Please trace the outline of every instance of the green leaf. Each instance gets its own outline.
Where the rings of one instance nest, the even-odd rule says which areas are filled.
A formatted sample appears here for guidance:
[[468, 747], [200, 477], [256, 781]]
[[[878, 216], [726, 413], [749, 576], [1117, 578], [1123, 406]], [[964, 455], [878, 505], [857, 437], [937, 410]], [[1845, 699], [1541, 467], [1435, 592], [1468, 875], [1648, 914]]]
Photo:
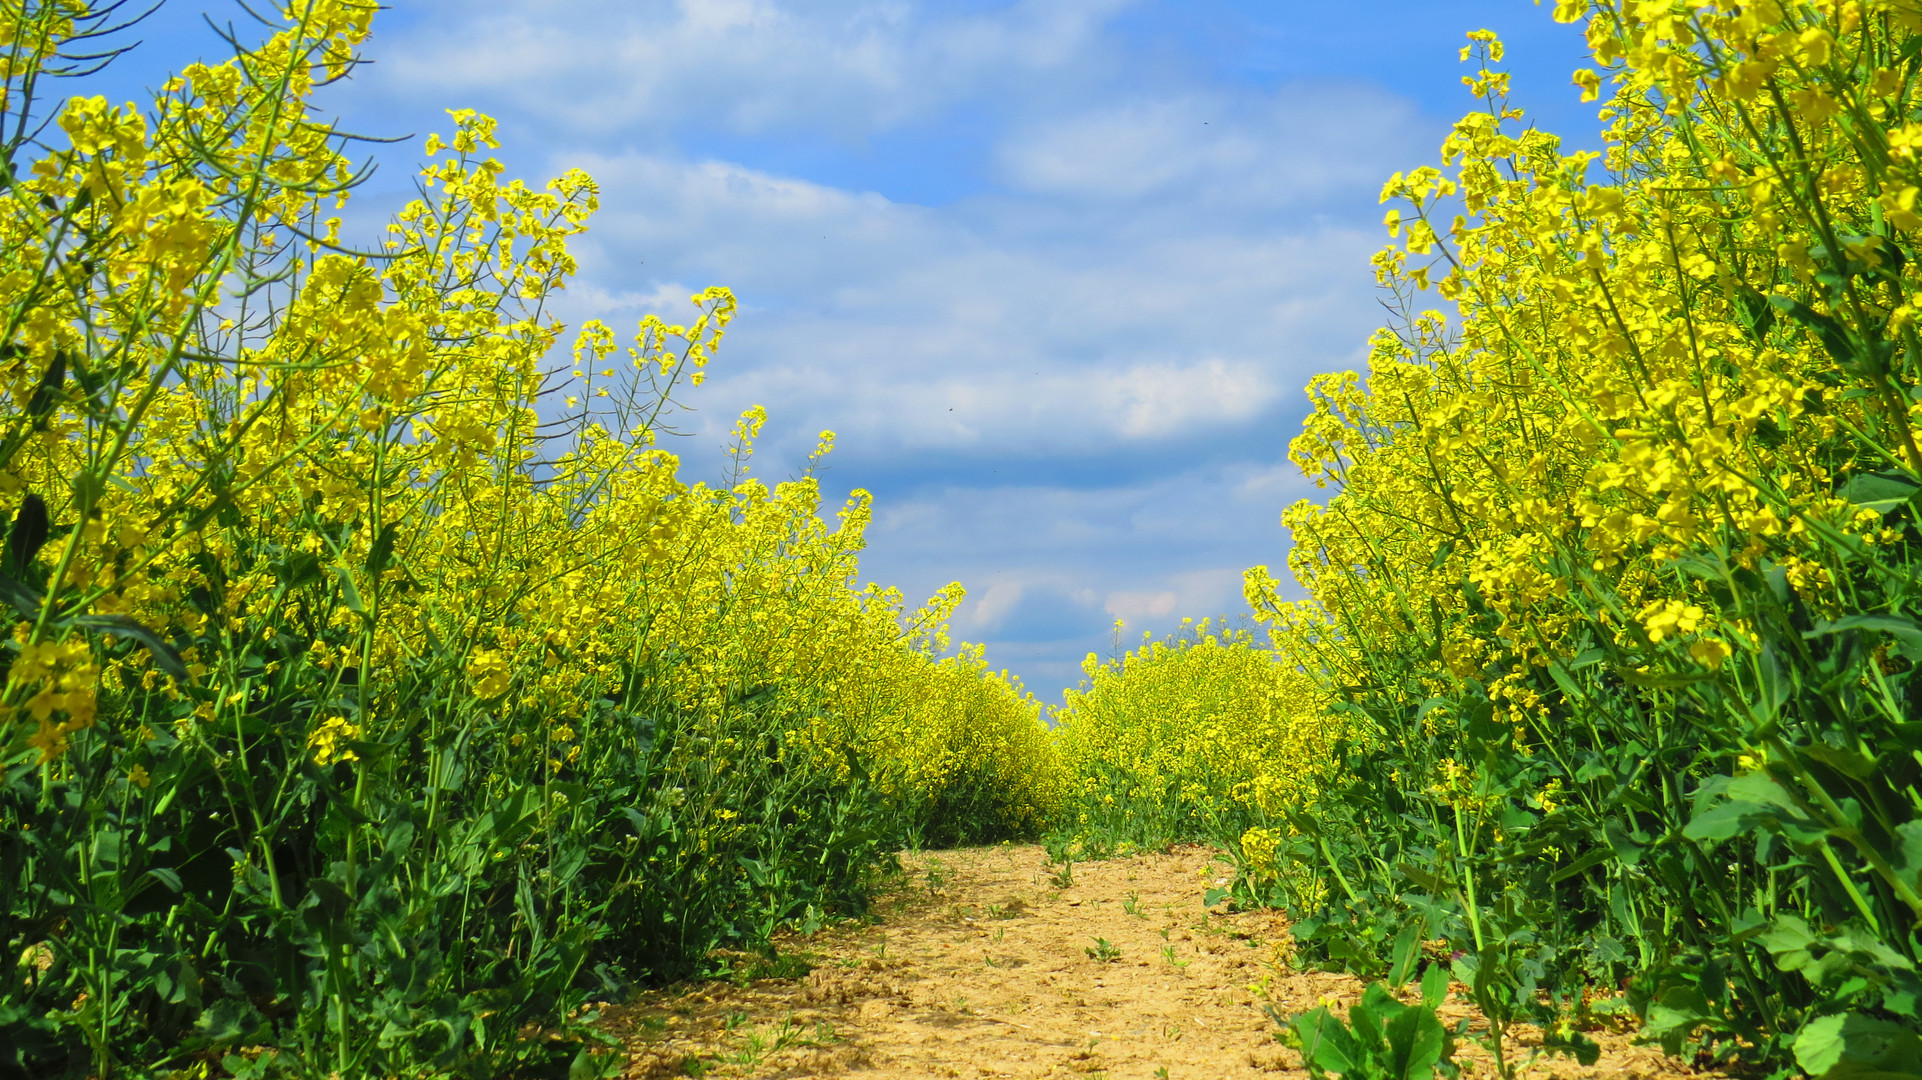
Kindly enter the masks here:
[[317, 877], [308, 882], [309, 891], [321, 909], [333, 913], [345, 912], [353, 903], [351, 895], [339, 884], [327, 878]]
[[1446, 1031], [1432, 1010], [1420, 1007], [1406, 1007], [1386, 1024], [1386, 1034], [1389, 1047], [1389, 1060], [1386, 1074], [1393, 1080], [1429, 1080], [1442, 1056], [1447, 1040]]
[[1559, 662], [1551, 661], [1548, 666], [1548, 670], [1553, 680], [1566, 698], [1574, 702], [1580, 702], [1586, 700], [1586, 696], [1575, 683], [1569, 673], [1565, 672]]
[[30, 492], [26, 495], [9, 531], [6, 574], [16, 582], [26, 582], [34, 557], [49, 537], [49, 520], [46, 505], [39, 495]]
[[246, 1035], [259, 1022], [259, 1015], [250, 1004], [243, 1000], [232, 998], [222, 998], [200, 1014], [195, 1023], [202, 1036], [211, 1042], [220, 1043], [237, 1041]]
[[1897, 1023], [1852, 1013], [1842, 1013], [1817, 1018], [1805, 1024], [1792, 1046], [1798, 1064], [1813, 1077], [1853, 1078], [1909, 1076], [1922, 1075], [1922, 1042], [1914, 1032]]
[[1774, 322], [1775, 312], [1762, 294], [1751, 286], [1743, 286], [1737, 294], [1736, 311], [1743, 325], [1758, 344], [1764, 343]]
[[1767, 298], [1771, 305], [1812, 331], [1823, 344], [1837, 364], [1846, 370], [1853, 371], [1858, 365], [1857, 351], [1845, 327], [1834, 317], [1818, 313], [1806, 304], [1789, 296], [1774, 294]]
[[1598, 1043], [1576, 1030], [1570, 1030], [1565, 1033], [1550, 1029], [1543, 1035], [1543, 1047], [1551, 1053], [1560, 1053], [1572, 1057], [1583, 1067], [1592, 1067], [1599, 1059], [1601, 1049]]
[[1816, 940], [1808, 924], [1796, 915], [1785, 913], [1777, 916], [1767, 931], [1757, 938], [1771, 954], [1778, 968], [1784, 971], [1802, 970], [1812, 961], [1811, 949]]
[[1447, 883], [1437, 876], [1409, 863], [1401, 863], [1396, 866], [1398, 871], [1405, 876], [1418, 887], [1434, 895], [1445, 895], [1449, 890]]
[[322, 562], [316, 553], [301, 551], [295, 551], [288, 554], [276, 571], [279, 584], [285, 590], [291, 591], [311, 582], [319, 580], [322, 576]]
[[1420, 959], [1420, 950], [1422, 923], [1418, 920], [1404, 927], [1394, 942], [1391, 967], [1388, 980], [1392, 986], [1398, 988], [1406, 984], [1412, 976]]
[[142, 884], [149, 878], [157, 882], [170, 891], [176, 893], [181, 893], [183, 886], [182, 878], [176, 870], [166, 867], [156, 867], [145, 872], [142, 876]]
[[1384, 984], [1377, 982], [1364, 991], [1362, 1000], [1349, 1008], [1350, 1025], [1357, 1044], [1365, 1058], [1373, 1057], [1378, 1065], [1389, 1049], [1384, 1032], [1384, 1022], [1404, 1009]]
[[1922, 625], [1918, 625], [1914, 620], [1898, 616], [1874, 614], [1859, 614], [1820, 624], [1802, 636], [1810, 639], [1821, 636], [1849, 631], [1863, 630], [1887, 633], [1896, 639], [1896, 652], [1913, 661], [1922, 662]]
[[1885, 514], [1913, 501], [1922, 490], [1922, 485], [1901, 474], [1869, 473], [1855, 476], [1841, 487], [1839, 494], [1851, 504]]
[[364, 566], [371, 579], [377, 580], [379, 576], [389, 565], [398, 533], [396, 526], [392, 522], [382, 526], [371, 545]]
[[1671, 1055], [1679, 1054], [1683, 1043], [1696, 1028], [1713, 1019], [1715, 1010], [1696, 987], [1684, 985], [1669, 987], [1649, 1006], [1642, 1034], [1646, 1037], [1659, 1041]]
[[66, 381], [68, 358], [67, 350], [56, 348], [50, 363], [28, 401], [25, 412], [33, 421], [34, 431], [47, 431], [47, 420], [61, 396], [61, 391]]
[[1832, 747], [1819, 741], [1798, 749], [1803, 756], [1816, 760], [1844, 775], [1856, 780], [1866, 780], [1876, 775], [1878, 768], [1877, 760], [1857, 750]]
[[570, 1064], [566, 1080], [610, 1080], [623, 1074], [626, 1056], [617, 1052], [583, 1047]]
[[175, 679], [186, 680], [188, 673], [181, 655], [156, 632], [130, 617], [122, 615], [83, 615], [72, 620], [73, 625], [92, 630], [127, 637], [143, 645], [149, 652], [156, 666]]
[[1727, 573], [1722, 564], [1701, 554], [1690, 553], [1677, 556], [1671, 560], [1671, 565], [1692, 577], [1702, 580], [1718, 582], [1726, 579]]
[[0, 598], [11, 606], [22, 616], [30, 620], [37, 619], [44, 598], [40, 593], [23, 585], [9, 577], [0, 576]]
[[1894, 863], [1898, 870], [1905, 874], [1912, 887], [1917, 881], [1918, 875], [1922, 875], [1922, 820], [1913, 820], [1896, 826], [1895, 831], [1898, 841], [1896, 846]]
[[367, 618], [367, 611], [354, 581], [352, 570], [342, 565], [336, 564], [331, 567], [341, 586], [343, 603], [353, 612]]
[[1792, 810], [1796, 809], [1796, 804], [1787, 791], [1770, 775], [1759, 771], [1744, 774], [1730, 779], [1723, 791], [1731, 799], [1771, 805]]
[[1435, 1009], [1444, 1003], [1448, 995], [1450, 981], [1448, 968], [1439, 963], [1430, 963], [1424, 972], [1421, 984], [1422, 992], [1422, 1002], [1425, 1008]]
[[1772, 819], [1775, 813], [1769, 807], [1745, 801], [1724, 801], [1694, 815], [1683, 830], [1683, 835], [1690, 839], [1704, 841], [1724, 841], [1749, 831], [1758, 819]]
[[1763, 725], [1772, 724], [1794, 691], [1792, 679], [1784, 672], [1773, 643], [1765, 643], [1759, 657], [1759, 698], [1755, 703], [1753, 711]]
[[1646, 844], [1623, 829], [1617, 821], [1611, 819], [1605, 822], [1603, 830], [1604, 836], [1610, 848], [1623, 864], [1630, 867], [1638, 865], [1646, 848]]
[[1310, 1070], [1349, 1075], [1358, 1063], [1360, 1048], [1346, 1026], [1325, 1007], [1319, 1007], [1295, 1018], [1292, 1028], [1300, 1042], [1302, 1055]]
[[1606, 847], [1595, 847], [1571, 864], [1556, 871], [1550, 878], [1551, 883], [1560, 882], [1615, 858], [1615, 851]]
[[1626, 682], [1639, 686], [1657, 689], [1677, 688], [1715, 680], [1718, 676], [1712, 672], [1644, 672], [1626, 667], [1617, 667], [1614, 672]]

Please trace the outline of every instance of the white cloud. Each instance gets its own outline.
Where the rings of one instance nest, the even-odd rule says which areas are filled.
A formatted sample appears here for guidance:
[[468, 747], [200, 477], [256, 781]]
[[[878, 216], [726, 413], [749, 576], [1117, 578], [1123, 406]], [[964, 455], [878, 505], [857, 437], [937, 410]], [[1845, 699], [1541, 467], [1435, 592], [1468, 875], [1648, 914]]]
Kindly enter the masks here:
[[1220, 91], [1102, 103], [1093, 108], [1037, 118], [1022, 125], [997, 151], [1003, 174], [1027, 190], [1070, 198], [1134, 200], [1166, 195], [1190, 205], [1222, 203], [1273, 208], [1302, 204], [1379, 184], [1387, 173], [1405, 165], [1406, 148], [1430, 132], [1411, 103], [1364, 84], [1298, 84], [1271, 94], [1234, 96]]
[[797, 125], [854, 139], [922, 118], [989, 88], [1032, 84], [1100, 60], [1096, 47], [1105, 21], [1133, 0], [1025, 0], [996, 10], [958, 15], [930, 15], [924, 5], [887, 0], [822, 0], [785, 4], [761, 0], [525, 0], [478, 8], [437, 0], [421, 23], [436, 30], [412, 34], [405, 50], [391, 50], [376, 76], [398, 92], [513, 99], [516, 108], [578, 131], [711, 125], [748, 135]]
[[[1375, 239], [1364, 229], [1324, 222], [1254, 228], [1242, 218], [1181, 217], [1136, 224], [1136, 241], [1118, 246], [1105, 224], [1061, 215], [1045, 230], [1028, 223], [1025, 203], [990, 197], [936, 210], [725, 164], [623, 154], [576, 161], [601, 180], [604, 207], [582, 249], [587, 283], [606, 289], [641, 262], [672, 268], [677, 286], [728, 282], [740, 294], [744, 309], [701, 396], [713, 435], [750, 403], [769, 405], [779, 430], [837, 430], [846, 444], [901, 451], [1095, 452], [1108, 443], [1186, 440], [1253, 423], [1289, 401], [1312, 372], [1350, 359], [1374, 315], [1368, 294], [1348, 284], [1364, 277]], [[591, 313], [591, 290], [581, 290], [563, 309]]]
[[1267, 467], [1245, 463], [1191, 467], [1166, 475], [1077, 486], [982, 482], [893, 494], [878, 503], [862, 574], [904, 584], [910, 596], [925, 593], [957, 576], [970, 586], [970, 595], [956, 616], [957, 632], [999, 644], [1056, 640], [1077, 660], [1083, 651], [1104, 649], [1113, 617], [1126, 618], [1134, 631], [1172, 629], [1181, 616], [1200, 617], [1242, 610], [1241, 576], [1247, 565], [1280, 562], [1285, 542], [1275, 518], [1299, 491], [1277, 483], [1260, 498], [1234, 496]]
[[1024, 591], [1022, 584], [1015, 580], [993, 581], [980, 596], [970, 606], [964, 618], [965, 627], [970, 630], [981, 631], [992, 631], [998, 629], [1021, 602]]
[[1246, 362], [1232, 365], [1218, 359], [1187, 367], [1136, 368], [1104, 380], [1091, 397], [1102, 405], [1102, 412], [1117, 419], [1119, 434], [1131, 437], [1167, 436], [1196, 427], [1246, 420], [1258, 414], [1278, 396], [1278, 389], [1265, 374]]
[[1104, 611], [1128, 623], [1164, 618], [1176, 612], [1180, 594], [1173, 590], [1165, 590], [1160, 592], [1120, 591], [1110, 593], [1104, 604]]
[[569, 288], [569, 306], [590, 312], [611, 324], [613, 315], [637, 315], [656, 314], [664, 316], [686, 313], [691, 298], [700, 291], [679, 282], [658, 283], [640, 290], [610, 288], [594, 281], [577, 282]]

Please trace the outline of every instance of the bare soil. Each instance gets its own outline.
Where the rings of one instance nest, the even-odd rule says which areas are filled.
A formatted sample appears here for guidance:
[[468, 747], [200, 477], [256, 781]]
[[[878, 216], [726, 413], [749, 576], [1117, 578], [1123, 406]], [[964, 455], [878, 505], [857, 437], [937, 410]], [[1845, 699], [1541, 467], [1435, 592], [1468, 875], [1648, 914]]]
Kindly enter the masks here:
[[[814, 966], [803, 978], [690, 984], [648, 993], [625, 1005], [603, 1007], [602, 1025], [628, 1047], [628, 1079], [693, 1075], [779, 1078], [1078, 1077], [1207, 1079], [1305, 1074], [1298, 1054], [1280, 1045], [1264, 1005], [1287, 1017], [1323, 1002], [1349, 1004], [1365, 986], [1351, 976], [1293, 970], [1285, 921], [1270, 912], [1227, 913], [1202, 907], [1203, 894], [1230, 874], [1205, 847], [1073, 865], [1070, 884], [1037, 846], [1007, 846], [905, 855], [906, 881], [876, 904], [877, 923], [849, 923], [782, 946]], [[1527, 1080], [1571, 1080], [1576, 1077], [1646, 1080], [1691, 1074], [1692, 1068], [1622, 1034], [1596, 1031], [1604, 1057], [1586, 1070], [1564, 1058], [1531, 1058], [1527, 1032], [1510, 1052]], [[1469, 1046], [1458, 1055], [1467, 1078], [1491, 1078], [1495, 1071], [1486, 1055]], [[1453, 1004], [1442, 1008], [1444, 1019], [1473, 1018], [1468, 1008]]]

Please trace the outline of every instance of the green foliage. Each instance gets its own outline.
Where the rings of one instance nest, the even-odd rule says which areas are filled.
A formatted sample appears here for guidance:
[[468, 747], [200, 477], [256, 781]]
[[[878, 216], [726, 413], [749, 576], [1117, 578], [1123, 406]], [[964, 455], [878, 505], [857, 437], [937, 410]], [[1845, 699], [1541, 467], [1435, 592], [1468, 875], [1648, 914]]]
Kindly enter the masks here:
[[[19, 944], [31, 961], [11, 969], [0, 1007], [12, 1067], [25, 1075], [56, 1075], [107, 1055], [156, 1067], [237, 1046], [278, 1047], [249, 1068], [323, 1061], [380, 1073], [412, 1064], [484, 1076], [586, 1053], [578, 1028], [558, 1027], [559, 1041], [526, 1041], [519, 1029], [575, 1016], [582, 1002], [637, 982], [728, 971], [705, 959], [722, 947], [761, 948], [775, 929], [813, 913], [862, 911], [870, 873], [891, 860], [903, 827], [885, 798], [870, 786], [772, 762], [718, 770], [690, 722], [608, 702], [573, 765], [534, 784], [515, 781], [515, 766], [477, 717], [449, 737], [402, 747], [366, 746], [357, 767], [274, 760], [272, 745], [236, 741], [227, 761], [152, 747], [156, 783], [182, 793], [164, 805], [142, 797], [96, 740], [76, 740], [62, 781], [46, 783], [32, 767], [14, 767], [0, 790], [0, 815], [19, 826], [0, 837], [0, 868], [15, 885], [0, 915], [0, 939]], [[706, 827], [713, 805], [745, 807], [734, 830]], [[367, 1037], [344, 1042], [328, 1018], [343, 1011]], [[360, 823], [375, 839], [356, 851], [344, 836]], [[798, 969], [791, 960], [761, 966], [783, 977]], [[733, 720], [743, 729], [758, 725], [751, 710]]]
[[1046, 840], [1052, 857], [1103, 858], [1185, 841], [1215, 839], [1231, 849], [1246, 830], [1273, 824], [1283, 803], [1308, 797], [1327, 758], [1327, 732], [1313, 680], [1257, 642], [1254, 632], [1204, 618], [1158, 640], [1145, 635], [1140, 648], [1121, 654], [1118, 626], [1114, 658], [1103, 665], [1093, 653], [1082, 664], [1088, 677], [1055, 714], [1067, 795]]
[[[544, 303], [575, 268], [565, 246], [593, 211], [593, 182], [572, 172], [541, 191], [499, 177], [490, 121], [462, 111], [379, 253], [342, 249], [318, 204], [345, 200], [360, 173], [338, 153], [352, 137], [315, 122], [311, 91], [351, 70], [378, 6], [365, 0], [289, 0], [266, 43], [224, 65], [189, 65], [144, 114], [78, 98], [48, 118], [32, 85], [92, 49], [119, 6], [24, 0], [0, 12], [7, 166], [0, 173], [0, 496], [11, 519], [0, 569], [0, 668], [0, 1077], [602, 1076], [619, 1062], [592, 1030], [589, 1003], [683, 976], [793, 977], [805, 962], [773, 954], [773, 934], [860, 912], [905, 843], [1032, 834], [1052, 802], [1050, 746], [1035, 703], [970, 649], [942, 659], [957, 587], [908, 617], [895, 591], [854, 586], [867, 498], [855, 497], [830, 529], [811, 476], [770, 488], [737, 474], [723, 490], [683, 483], [653, 437], [678, 384], [698, 380], [734, 304], [724, 289], [703, 292], [693, 328], [645, 319], [621, 373], [596, 367], [618, 347], [605, 325], [585, 324], [575, 356], [601, 405], [558, 407], [547, 375], [562, 332]], [[742, 470], [760, 412], [737, 428]]]
[[1826, 1080], [1877, 1077], [1909, 1077], [1922, 1075], [1922, 1042], [1913, 1030], [1898, 1023], [1852, 1013], [1827, 1015], [1806, 1024], [1793, 1045], [1796, 1061], [1809, 1076]]
[[1455, 1035], [1441, 1022], [1436, 1010], [1447, 997], [1448, 973], [1445, 967], [1431, 964], [1423, 980], [1421, 1000], [1413, 1005], [1400, 1002], [1388, 982], [1370, 984], [1360, 1001], [1351, 1007], [1345, 1021], [1324, 1005], [1286, 1021], [1270, 1008], [1269, 1013], [1290, 1033], [1313, 1080], [1324, 1080], [1332, 1074], [1346, 1080], [1429, 1080], [1437, 1074], [1453, 1079], [1459, 1072], [1453, 1061]]
[[[1458, 125], [1443, 151], [1450, 170], [1420, 169], [1390, 181], [1391, 234], [1408, 233], [1376, 266], [1407, 317], [1377, 337], [1366, 390], [1353, 373], [1317, 379], [1315, 411], [1293, 453], [1335, 496], [1291, 511], [1295, 571], [1314, 598], [1304, 607], [1279, 604], [1264, 570], [1250, 575], [1257, 602], [1283, 619], [1288, 655], [1310, 656], [1346, 726], [1319, 796], [1288, 808], [1276, 855], [1315, 877], [1284, 893], [1307, 955], [1372, 977], [1394, 966], [1408, 935], [1448, 942], [1504, 1066], [1504, 1033], [1517, 1022], [1543, 1025], [1552, 1049], [1584, 1056], [1576, 1002], [1623, 987], [1648, 1039], [1723, 1063], [1824, 1075], [1913, 1074], [1922, 1011], [1922, 460], [1922, 344], [1912, 323], [1922, 244], [1914, 153], [1922, 14], [1908, 3], [1689, 5], [1566, 2], [1615, 86], [1601, 175], [1506, 104], [1507, 75], [1486, 67], [1468, 80], [1485, 105]], [[1456, 309], [1414, 313], [1414, 296], [1433, 285]], [[1501, 45], [1480, 31], [1464, 55], [1498, 63]], [[1828, 123], [1792, 103], [1834, 104], [1841, 119]]]
[[1056, 890], [1063, 890], [1073, 887], [1075, 881], [1073, 871], [1074, 863], [1072, 858], [1063, 856], [1060, 860], [1060, 866], [1050, 876], [1050, 883]]

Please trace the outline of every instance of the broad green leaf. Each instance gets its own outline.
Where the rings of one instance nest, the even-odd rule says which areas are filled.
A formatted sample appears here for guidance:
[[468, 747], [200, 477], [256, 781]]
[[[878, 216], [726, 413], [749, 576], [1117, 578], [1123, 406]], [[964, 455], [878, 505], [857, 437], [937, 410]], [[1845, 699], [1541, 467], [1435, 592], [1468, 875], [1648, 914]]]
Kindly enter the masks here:
[[1760, 935], [1758, 939], [1773, 957], [1778, 968], [1785, 971], [1802, 970], [1811, 960], [1810, 950], [1815, 942], [1815, 936], [1806, 922], [1792, 913], [1784, 913], [1777, 916], [1768, 930]]
[[1797, 809], [1794, 800], [1778, 781], [1766, 773], [1757, 771], [1730, 778], [1723, 790], [1731, 799], [1772, 805], [1787, 809]]
[[1319, 1007], [1295, 1018], [1293, 1028], [1300, 1042], [1303, 1058], [1314, 1068], [1346, 1077], [1355, 1069], [1359, 1048], [1346, 1026], [1325, 1007]]
[[1750, 830], [1758, 820], [1772, 819], [1776, 812], [1770, 807], [1744, 801], [1724, 801], [1694, 815], [1683, 830], [1683, 835], [1691, 839], [1711, 841], [1727, 840]]
[[369, 552], [363, 565], [371, 580], [378, 580], [380, 575], [389, 565], [398, 534], [398, 528], [391, 522], [383, 525], [370, 546]]
[[49, 537], [49, 522], [46, 504], [39, 495], [29, 492], [24, 498], [9, 530], [6, 575], [16, 582], [26, 582], [34, 557]]
[[1567, 866], [1559, 869], [1550, 877], [1550, 882], [1560, 882], [1616, 858], [1615, 851], [1606, 847], [1595, 847]]
[[188, 679], [188, 673], [181, 655], [156, 632], [128, 616], [120, 615], [83, 615], [72, 620], [74, 625], [100, 632], [105, 632], [127, 637], [139, 643], [147, 649], [157, 667], [176, 679]]
[[1881, 614], [1857, 614], [1822, 623], [1803, 635], [1806, 639], [1850, 631], [1867, 631], [1885, 633], [1894, 638], [1897, 652], [1912, 661], [1922, 661], [1922, 626], [1907, 617]]
[[1899, 824], [1895, 830], [1897, 842], [1892, 863], [1905, 874], [1912, 885], [1922, 873], [1922, 819]]
[[1386, 1034], [1389, 1050], [1389, 1059], [1385, 1073], [1392, 1080], [1430, 1080], [1441, 1057], [1446, 1040], [1446, 1031], [1431, 1009], [1420, 1007], [1407, 1007], [1386, 1024]]
[[1922, 487], [1907, 477], [1897, 474], [1870, 473], [1857, 475], [1844, 484], [1838, 493], [1851, 504], [1883, 513], [1889, 512], [1914, 500]]
[[1699, 1027], [1713, 1018], [1715, 1012], [1700, 991], [1691, 986], [1675, 986], [1666, 990], [1648, 1008], [1642, 1035], [1660, 1042], [1671, 1055], [1679, 1053], [1683, 1042]]
[[1578, 1030], [1571, 1030], [1565, 1033], [1549, 1030], [1543, 1036], [1543, 1047], [1551, 1052], [1564, 1054], [1574, 1058], [1583, 1067], [1593, 1067], [1599, 1059], [1601, 1046]]
[[1418, 920], [1404, 927], [1394, 942], [1390, 972], [1388, 978], [1391, 985], [1398, 988], [1407, 983], [1412, 976], [1420, 959], [1420, 952], [1422, 923]]
[[22, 618], [33, 619], [37, 618], [44, 599], [40, 593], [8, 577], [0, 576], [0, 600], [5, 600]]
[[1915, 1032], [1897, 1023], [1854, 1013], [1845, 1013], [1819, 1017], [1806, 1023], [1792, 1044], [1796, 1061], [1812, 1078], [1862, 1078], [1872, 1075], [1897, 1076], [1922, 1076], [1922, 1044]]
[[1865, 780], [1875, 775], [1878, 769], [1878, 761], [1853, 748], [1838, 748], [1817, 742], [1797, 749], [1802, 755], [1821, 763], [1852, 779]]
[[1779, 294], [1770, 294], [1767, 299], [1771, 305], [1814, 332], [1839, 366], [1852, 371], [1858, 364], [1857, 351], [1846, 328], [1835, 318], [1815, 311], [1806, 304], [1792, 297]]
[[1443, 895], [1449, 891], [1447, 883], [1435, 875], [1425, 870], [1407, 863], [1401, 863], [1395, 868], [1418, 887], [1434, 895]]
[[367, 613], [364, 603], [355, 583], [352, 571], [344, 565], [334, 564], [331, 568], [341, 587], [342, 601], [348, 609], [356, 614], [366, 617]]
[[1449, 972], [1446, 966], [1439, 963], [1430, 963], [1424, 972], [1421, 984], [1422, 1002], [1426, 1008], [1435, 1009], [1445, 1002], [1449, 988]]

